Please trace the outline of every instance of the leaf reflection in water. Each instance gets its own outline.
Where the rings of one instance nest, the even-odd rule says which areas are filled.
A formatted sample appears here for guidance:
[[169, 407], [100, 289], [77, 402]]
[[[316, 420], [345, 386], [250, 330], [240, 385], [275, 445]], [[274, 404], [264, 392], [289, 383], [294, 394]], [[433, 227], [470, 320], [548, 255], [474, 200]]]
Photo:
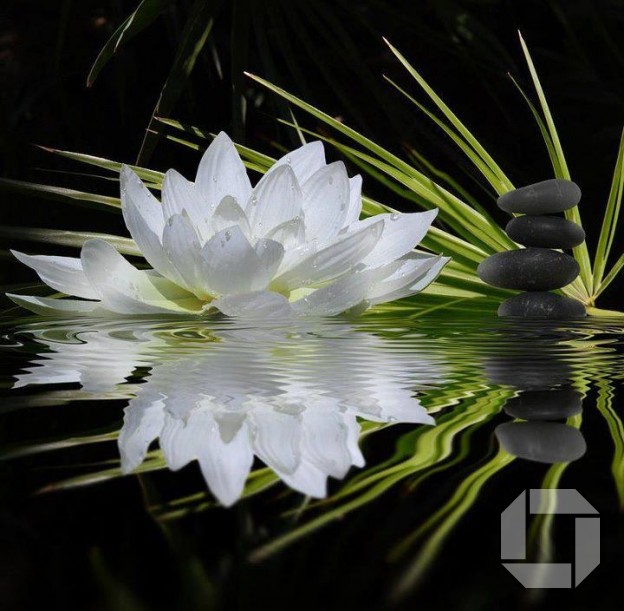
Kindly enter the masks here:
[[378, 423], [435, 423], [414, 395], [415, 388], [443, 381], [439, 365], [413, 350], [405, 351], [395, 341], [363, 331], [342, 321], [314, 321], [246, 327], [230, 320], [208, 326], [180, 323], [123, 323], [82, 321], [73, 326], [35, 328], [28, 333], [47, 348], [26, 372], [18, 376], [15, 386], [77, 382], [88, 392], [108, 392], [127, 381], [139, 367], [150, 369], [144, 383], [134, 387], [118, 440], [123, 472], [129, 473], [141, 465], [151, 444], [157, 439], [168, 467], [174, 471], [197, 459], [206, 484], [223, 505], [231, 505], [240, 497], [256, 456], [292, 488], [311, 497], [325, 497], [328, 477], [343, 478], [352, 466], [363, 467], [364, 459], [358, 445], [360, 418]]

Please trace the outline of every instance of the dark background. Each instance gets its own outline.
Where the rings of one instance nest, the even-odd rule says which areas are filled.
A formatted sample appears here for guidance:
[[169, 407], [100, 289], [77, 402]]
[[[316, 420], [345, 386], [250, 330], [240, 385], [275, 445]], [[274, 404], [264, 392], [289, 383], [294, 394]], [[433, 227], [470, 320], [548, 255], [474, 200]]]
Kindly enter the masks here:
[[[493, 200], [467, 174], [475, 175], [455, 146], [423, 115], [381, 78], [386, 73], [424, 101], [424, 97], [381, 41], [383, 34], [399, 48], [486, 146], [517, 186], [553, 176], [546, 151], [531, 114], [507, 75], [511, 73], [533, 94], [516, 33], [520, 28], [530, 48], [553, 112], [572, 174], [585, 194], [581, 205], [591, 251], [595, 246], [624, 121], [624, 39], [624, 3], [620, 0], [454, 0], [390, 1], [307, 0], [214, 1], [215, 24], [190, 79], [171, 116], [211, 131], [226, 130], [238, 140], [263, 151], [276, 154], [271, 142], [296, 146], [294, 133], [276, 123], [275, 116], [285, 117], [285, 109], [274, 96], [239, 76], [244, 69], [265, 77], [352, 125], [396, 153], [408, 142], [477, 195], [498, 216]], [[173, 1], [158, 19], [119, 50], [88, 89], [85, 80], [96, 55], [119, 24], [139, 4], [134, 0], [3, 0], [0, 17], [0, 176], [116, 194], [117, 184], [62, 172], [85, 172], [84, 168], [35, 148], [34, 143], [133, 163], [149, 120], [171, 66], [191, 2]], [[0, 191], [2, 224], [125, 232], [119, 217], [61, 203]], [[199, 154], [162, 139], [148, 165], [161, 171], [173, 166], [192, 177]], [[368, 179], [364, 190], [395, 207], [409, 207]], [[5, 255], [0, 264], [13, 282], [30, 279], [29, 271], [13, 265]], [[602, 299], [601, 307], [617, 307], [621, 283], [612, 285]], [[240, 120], [239, 90], [247, 102], [246, 122]], [[298, 115], [307, 126], [318, 128], [309, 118]]]
[[[547, 154], [529, 111], [506, 75], [510, 72], [531, 90], [516, 33], [521, 28], [539, 70], [573, 175], [584, 191], [582, 207], [590, 249], [594, 248], [624, 120], [624, 2], [613, 0], [421, 0], [387, 2], [336, 0], [223, 2], [212, 35], [172, 116], [211, 131], [226, 130], [253, 147], [273, 153], [272, 141], [295, 146], [295, 138], [273, 120], [284, 113], [274, 98], [246, 81], [243, 89], [249, 108], [244, 128], [236, 122], [232, 91], [232, 55], [246, 45], [242, 68], [264, 76], [345, 121], [397, 153], [407, 141], [474, 192], [481, 194], [465, 171], [465, 160], [435, 127], [381, 79], [384, 72], [419, 93], [380, 39], [384, 34], [407, 56], [487, 147], [518, 186], [552, 176]], [[144, 513], [145, 500], [130, 478], [67, 496], [16, 502], [37, 487], [23, 473], [46, 480], [47, 472], [34, 472], [28, 460], [24, 469], [8, 467], [7, 501], [0, 509], [0, 587], [8, 609], [210, 609], [210, 593], [202, 589], [177, 602], [178, 593], [206, 583], [196, 561], [197, 549], [221, 563], [211, 569], [235, 609], [269, 602], [277, 608], [372, 608], [384, 590], [373, 576], [384, 578], [393, 569], [383, 562], [383, 536], [421, 518], [400, 496], [361, 514], [358, 524], [377, 536], [372, 543], [354, 549], [338, 538], [342, 525], [334, 525], [321, 540], [306, 540], [296, 563], [291, 554], [257, 571], [246, 562], [248, 510], [243, 506], [207, 521], [204, 514], [184, 525], [189, 541], [162, 531]], [[139, 0], [2, 0], [0, 7], [0, 176], [114, 193], [118, 185], [58, 172], [85, 170], [33, 147], [38, 144], [133, 162], [174, 57], [190, 2], [177, 1], [152, 25], [119, 50], [90, 89], [85, 86], [88, 71], [102, 46]], [[528, 608], [516, 585], [496, 563], [497, 573], [486, 563], [496, 556], [497, 536], [478, 527], [497, 523], [501, 499], [484, 496], [480, 508], [481, 524], [465, 523], [448, 561], [431, 576], [424, 591], [404, 608], [456, 606], [458, 580], [468, 595], [465, 608]], [[117, 216], [56, 202], [0, 191], [1, 224], [124, 232]], [[599, 608], [614, 608], [617, 587], [616, 563], [589, 578], [585, 596], [565, 595], [568, 609], [586, 609], [589, 599]], [[110, 405], [89, 403], [59, 413], [49, 434], [82, 428], [83, 424], [111, 420]], [[149, 164], [162, 171], [173, 165], [191, 177], [199, 155], [162, 140]], [[605, 554], [615, 559], [622, 525], [601, 506], [605, 533], [615, 533], [605, 544]], [[0, 257], [0, 271], [13, 282], [32, 279], [31, 271]], [[10, 438], [32, 437], [31, 419], [14, 417], [3, 433]], [[621, 309], [620, 289], [613, 283], [600, 305]], [[327, 588], [344, 569], [345, 596], [337, 601]], [[369, 180], [364, 185], [379, 198], [400, 208], [402, 203]], [[417, 499], [429, 501], [423, 514], [436, 504], [451, 480]], [[301, 574], [315, 576], [318, 588], [301, 592]], [[461, 552], [467, 546], [474, 551], [472, 570], [466, 570]], [[132, 605], [126, 587], [145, 596], [144, 604]], [[282, 583], [282, 605], [265, 584]], [[254, 15], [246, 36], [240, 14]], [[596, 481], [591, 470], [582, 479], [590, 489]], [[525, 484], [521, 474], [513, 473], [515, 490]], [[563, 599], [552, 596], [545, 603], [556, 609]], [[162, 475], [178, 487], [181, 474]], [[189, 488], [203, 485], [193, 470]], [[496, 607], [482, 600], [484, 591], [492, 594]], [[482, 194], [483, 203], [496, 213], [494, 202]], [[25, 367], [17, 358], [7, 372]], [[242, 541], [226, 538], [236, 528]], [[352, 49], [351, 55], [337, 53], [337, 48]]]

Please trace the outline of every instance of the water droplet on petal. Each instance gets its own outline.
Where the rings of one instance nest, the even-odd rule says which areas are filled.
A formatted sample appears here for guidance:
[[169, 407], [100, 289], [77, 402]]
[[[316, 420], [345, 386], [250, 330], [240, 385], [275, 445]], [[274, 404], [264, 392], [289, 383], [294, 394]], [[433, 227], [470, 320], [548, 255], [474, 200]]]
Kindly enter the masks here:
[[224, 236], [226, 241], [229, 241], [231, 239], [232, 235], [230, 231], [229, 230], [225, 232]]
[[400, 214], [396, 213], [392, 213], [390, 217], [390, 220], [395, 221], [400, 218]]
[[217, 178], [218, 177], [214, 176], [212, 178], [213, 183], [216, 183], [217, 182]]

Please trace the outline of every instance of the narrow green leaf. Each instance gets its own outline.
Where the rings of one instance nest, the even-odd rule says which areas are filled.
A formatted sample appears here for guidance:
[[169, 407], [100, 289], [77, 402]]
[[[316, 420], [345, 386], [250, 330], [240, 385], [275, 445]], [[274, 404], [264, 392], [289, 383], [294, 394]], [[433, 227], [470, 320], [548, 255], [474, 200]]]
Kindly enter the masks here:
[[487, 166], [499, 182], [496, 190], [504, 193], [513, 189], [513, 185], [502, 170], [477, 139], [441, 99], [426, 81], [407, 60], [385, 37], [384, 41], [388, 46], [392, 52], [432, 100], [450, 122]]
[[215, 12], [220, 5], [220, 1], [196, 0], [190, 10], [177, 50], [176, 56], [153, 113], [137, 158], [137, 165], [143, 165], [148, 162], [156, 146], [161, 134], [156, 125], [157, 121], [156, 116], [163, 117], [169, 114], [183, 92], [197, 59], [207, 40], [213, 25]]
[[292, 123], [297, 133], [297, 136], [301, 145], [305, 145], [306, 143], [305, 135], [301, 129], [292, 109], [289, 104], [288, 108]]
[[496, 191], [499, 196], [514, 188], [510, 182], [504, 185], [496, 175], [464, 138], [430, 111], [391, 79], [383, 76], [389, 83], [411, 102], [415, 105], [435, 123], [462, 151]]
[[537, 124], [548, 151], [549, 156], [556, 176], [562, 176], [563, 172], [555, 147], [547, 127], [538, 111], [528, 96], [516, 80], [511, 74], [507, 74], [520, 93], [527, 104]]
[[35, 194], [39, 196], [60, 201], [81, 203], [90, 207], [110, 211], [118, 211], [121, 205], [119, 198], [84, 192], [62, 187], [51, 186], [3, 178], [0, 178], [0, 190], [6, 190], [26, 194]]
[[527, 46], [520, 32], [518, 32], [519, 38], [522, 48], [541, 107], [554, 149], [557, 161], [557, 165], [559, 173], [557, 177], [562, 179], [571, 180], [570, 174], [564, 154], [546, 97]]
[[[85, 164], [95, 166], [112, 172], [118, 175], [120, 172], [122, 164], [105, 158], [40, 146], [41, 150]], [[160, 187], [164, 177], [164, 173], [135, 165], [127, 165], [136, 172], [139, 177], [148, 183], [150, 187]]]
[[[552, 115], [544, 92], [527, 46], [520, 32], [519, 37], [523, 51], [540, 104], [542, 111], [552, 142], [557, 163], [555, 168], [556, 177], [571, 180], [570, 174]], [[580, 266], [580, 273], [587, 299], [593, 292], [593, 277], [591, 269], [591, 262], [587, 246], [585, 242], [572, 250]], [[577, 206], [565, 212], [566, 218], [582, 226], [581, 217]]]
[[602, 377], [596, 383], [598, 388], [597, 407], [604, 418], [608, 426], [614, 446], [614, 452], [611, 467], [614, 483], [618, 492], [620, 507], [624, 510], [624, 424], [618, 415], [617, 411], [614, 407], [614, 399], [616, 395], [611, 381]]
[[449, 174], [441, 170], [435, 166], [420, 152], [410, 145], [405, 145], [407, 153], [414, 163], [420, 164], [423, 168], [425, 172], [438, 178], [447, 184], [460, 198], [478, 211], [488, 219], [490, 213], [464, 188]]
[[212, 137], [211, 133], [203, 130], [197, 127], [182, 123], [176, 120], [170, 118], [162, 117], [157, 116], [156, 119], [160, 122], [166, 125], [174, 128], [180, 131], [194, 135], [201, 139], [208, 139]]
[[365, 137], [353, 129], [340, 122], [340, 121], [319, 110], [310, 104], [291, 94], [281, 88], [258, 76], [246, 72], [245, 74], [250, 78], [313, 116], [345, 135], [398, 169], [408, 174], [415, 170], [410, 165], [371, 140]]
[[0, 228], [0, 237], [16, 240], [22, 240], [80, 248], [82, 247], [85, 241], [96, 238], [105, 240], [115, 247], [120, 253], [129, 255], [142, 256], [140, 251], [132, 239], [111, 234], [40, 228], [10, 226], [2, 225]]
[[174, 1], [172, 0], [142, 0], [133, 13], [120, 25], [107, 42], [98, 55], [87, 77], [87, 87], [92, 86], [100, 71], [115, 53], [121, 44], [131, 39], [156, 20], [159, 15]]
[[611, 283], [617, 276], [620, 272], [624, 266], [624, 254], [622, 254], [607, 274], [602, 281], [600, 286], [593, 296], [595, 300]]
[[[555, 176], [562, 177], [564, 172], [561, 167], [559, 158], [549, 131], [540, 114], [528, 96], [511, 74], [508, 75], [526, 102], [537, 124], [548, 151], [549, 156], [554, 170]], [[565, 288], [562, 292], [585, 303], [588, 301], [588, 293], [581, 277], [577, 277], [571, 285]]]
[[[258, 152], [243, 145], [235, 143], [235, 147], [244, 160], [251, 162], [254, 166], [263, 167], [265, 172], [275, 163], [276, 159], [272, 157]], [[216, 134], [211, 133], [190, 125], [184, 124], [172, 119], [157, 117], [157, 120], [180, 131], [191, 134], [203, 140], [215, 138]], [[206, 146], [198, 144], [172, 136], [168, 136], [168, 139], [179, 143], [196, 150], [205, 150]]]
[[609, 195], [602, 224], [598, 243], [594, 260], [594, 290], [599, 290], [612, 247], [619, 218], [621, 206], [624, 183], [624, 129], [620, 139], [617, 158]]

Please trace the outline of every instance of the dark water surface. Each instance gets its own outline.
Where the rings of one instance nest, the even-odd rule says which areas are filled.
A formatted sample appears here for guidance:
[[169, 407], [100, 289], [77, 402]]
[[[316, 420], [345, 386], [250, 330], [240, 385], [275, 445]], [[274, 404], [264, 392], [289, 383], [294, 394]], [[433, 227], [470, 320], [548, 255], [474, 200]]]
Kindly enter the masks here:
[[[2, 322], [0, 509], [0, 609], [42, 608], [134, 610], [165, 609], [480, 609], [621, 609], [620, 576], [624, 552], [624, 414], [622, 398], [624, 319], [593, 319], [571, 324], [505, 321], [490, 317], [434, 312], [418, 318], [401, 312], [369, 314], [362, 318], [263, 324], [237, 321], [89, 320], [13, 319]], [[599, 513], [601, 563], [575, 589], [524, 588], [501, 564], [501, 512], [527, 489], [577, 489]], [[575, 563], [575, 515], [529, 514], [526, 538], [526, 563]], [[543, 495], [551, 511], [561, 511], [555, 491]]]

